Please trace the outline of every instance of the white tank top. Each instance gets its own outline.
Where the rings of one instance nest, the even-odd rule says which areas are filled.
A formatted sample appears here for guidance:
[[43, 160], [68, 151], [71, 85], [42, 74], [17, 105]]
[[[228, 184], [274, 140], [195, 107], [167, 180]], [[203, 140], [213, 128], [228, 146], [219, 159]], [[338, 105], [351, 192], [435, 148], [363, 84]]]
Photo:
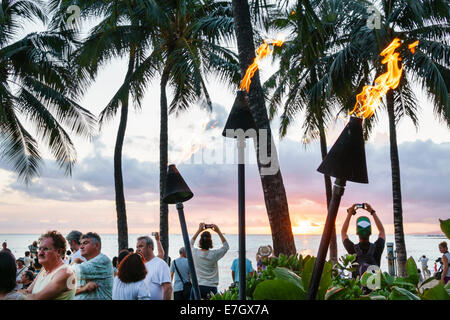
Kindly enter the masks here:
[[70, 265], [62, 264], [62, 265], [51, 272], [51, 273], [47, 274], [45, 268], [42, 268], [37, 277], [31, 294], [39, 293], [41, 291], [51, 282], [58, 271], [65, 268], [69, 269], [73, 276], [74, 277], [69, 277], [70, 285], [68, 282], [69, 289], [53, 299], [58, 300], [72, 300], [75, 294], [76, 290], [76, 282], [72, 284], [72, 280], [76, 280], [75, 273]]

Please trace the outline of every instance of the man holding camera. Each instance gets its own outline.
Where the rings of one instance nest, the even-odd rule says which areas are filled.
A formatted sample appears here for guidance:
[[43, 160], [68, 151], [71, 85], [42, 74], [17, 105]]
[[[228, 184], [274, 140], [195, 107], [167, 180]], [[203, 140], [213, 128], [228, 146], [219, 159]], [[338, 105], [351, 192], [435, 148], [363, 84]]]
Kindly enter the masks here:
[[[359, 275], [361, 276], [367, 269], [369, 265], [375, 265], [380, 266], [382, 252], [383, 252], [386, 238], [384, 228], [374, 209], [367, 203], [355, 204], [347, 209], [347, 217], [342, 227], [341, 234], [343, 245], [349, 254], [356, 254], [356, 261], [359, 265], [358, 272], [354, 273], [353, 276]], [[359, 217], [356, 222], [357, 233], [359, 238], [359, 243], [355, 244], [348, 238], [347, 231], [351, 217], [356, 214], [356, 210], [360, 208], [366, 210], [372, 215], [379, 232], [378, 238], [373, 244], [369, 241], [371, 233], [371, 225], [369, 217], [363, 216]]]

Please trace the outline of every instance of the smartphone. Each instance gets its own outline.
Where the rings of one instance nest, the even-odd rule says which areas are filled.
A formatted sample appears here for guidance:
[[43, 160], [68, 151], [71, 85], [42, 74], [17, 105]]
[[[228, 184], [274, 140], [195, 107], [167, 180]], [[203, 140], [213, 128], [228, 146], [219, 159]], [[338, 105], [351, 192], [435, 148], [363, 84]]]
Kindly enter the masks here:
[[157, 232], [152, 232], [151, 234], [152, 236], [156, 236]]
[[205, 224], [205, 229], [209, 229], [208, 228], [212, 229], [213, 228], [213, 224]]
[[365, 204], [356, 204], [355, 208], [356, 207], [357, 208], [361, 208], [365, 209]]

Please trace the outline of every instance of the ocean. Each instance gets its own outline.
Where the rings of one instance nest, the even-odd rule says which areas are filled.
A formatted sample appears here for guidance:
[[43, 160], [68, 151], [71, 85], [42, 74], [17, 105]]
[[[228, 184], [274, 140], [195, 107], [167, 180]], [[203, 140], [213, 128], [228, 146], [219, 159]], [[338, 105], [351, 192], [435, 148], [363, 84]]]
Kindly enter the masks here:
[[[420, 269], [420, 263], [417, 262], [420, 256], [425, 255], [429, 258], [428, 267], [432, 273], [434, 269], [434, 261], [441, 255], [438, 249], [438, 244], [443, 241], [447, 240], [444, 235], [406, 235], [405, 238], [407, 253], [408, 257], [412, 256]], [[238, 257], [238, 235], [234, 234], [224, 234], [231, 248], [224, 257], [218, 262], [219, 270], [219, 291], [225, 290], [232, 283], [231, 270], [231, 266], [234, 259]], [[28, 250], [28, 245], [39, 238], [39, 234], [0, 234], [0, 242], [6, 241], [9, 248], [17, 258], [24, 256], [24, 252]], [[309, 255], [316, 255], [319, 246], [321, 235], [294, 235], [295, 243], [298, 253], [304, 256]], [[253, 268], [256, 268], [256, 253], [260, 245], [272, 245], [272, 240], [271, 235], [246, 235], [247, 256], [252, 262]], [[102, 244], [102, 253], [106, 254], [111, 259], [117, 255], [117, 235], [113, 234], [101, 234]], [[184, 246], [183, 239], [180, 234], [171, 234], [169, 237], [169, 255], [173, 260], [179, 256], [178, 251], [180, 247]], [[381, 267], [382, 271], [388, 271], [386, 252], [386, 247], [381, 258]], [[142, 234], [131, 234], [129, 237], [129, 246], [135, 248], [136, 244], [136, 239]], [[346, 253], [339, 235], [338, 238], [338, 256], [340, 257]], [[221, 243], [219, 237], [213, 233], [213, 244], [215, 248], [221, 247]], [[387, 235], [386, 242], [395, 242], [393, 235]], [[357, 243], [357, 235], [350, 235], [350, 240]], [[371, 240], [377, 240], [372, 235]]]

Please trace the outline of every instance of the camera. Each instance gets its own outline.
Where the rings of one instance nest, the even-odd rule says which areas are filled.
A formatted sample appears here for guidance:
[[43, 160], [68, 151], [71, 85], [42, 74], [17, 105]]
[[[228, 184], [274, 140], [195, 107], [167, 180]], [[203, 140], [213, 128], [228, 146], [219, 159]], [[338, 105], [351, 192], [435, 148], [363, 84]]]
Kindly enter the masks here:
[[363, 204], [356, 204], [355, 208], [359, 208], [366, 209], [365, 206], [365, 204], [361, 203]]
[[206, 229], [210, 228], [208, 229], [211, 229], [213, 228], [213, 224], [205, 224], [204, 228]]

